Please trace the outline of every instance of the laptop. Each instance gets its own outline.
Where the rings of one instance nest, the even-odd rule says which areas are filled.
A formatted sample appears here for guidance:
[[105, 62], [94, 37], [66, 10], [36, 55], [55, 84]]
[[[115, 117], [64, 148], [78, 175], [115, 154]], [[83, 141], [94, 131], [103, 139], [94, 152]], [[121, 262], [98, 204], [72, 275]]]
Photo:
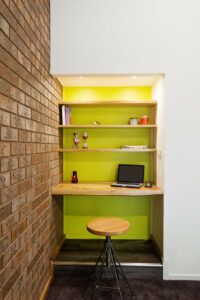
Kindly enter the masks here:
[[123, 164], [119, 164], [118, 168], [117, 181], [117, 182], [112, 183], [111, 186], [116, 187], [124, 187], [135, 188], [139, 188], [143, 185], [144, 181], [144, 165], [133, 165]]

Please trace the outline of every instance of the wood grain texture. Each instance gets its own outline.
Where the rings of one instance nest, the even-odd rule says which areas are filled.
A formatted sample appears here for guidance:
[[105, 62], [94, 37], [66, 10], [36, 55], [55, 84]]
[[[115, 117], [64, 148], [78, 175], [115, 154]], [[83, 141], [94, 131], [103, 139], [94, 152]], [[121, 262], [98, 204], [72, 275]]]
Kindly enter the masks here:
[[113, 100], [107, 101], [97, 100], [95, 101], [61, 101], [60, 100], [59, 105], [76, 106], [114, 106], [112, 105], [121, 106], [127, 105], [136, 106], [153, 106], [157, 105], [157, 101], [150, 100], [126, 101], [128, 100], [112, 101]]
[[163, 193], [162, 189], [158, 187], [154, 186], [151, 188], [147, 188], [143, 187], [139, 188], [132, 188], [112, 187], [110, 186], [111, 182], [104, 182], [82, 183], [74, 184], [66, 182], [62, 182], [55, 186], [52, 190], [52, 195], [106, 195], [111, 195], [134, 196], [141, 196], [162, 195]]
[[111, 129], [120, 128], [136, 128], [140, 129], [145, 128], [157, 128], [157, 126], [156, 124], [142, 125], [137, 125], [121, 124], [122, 125], [118, 124], [109, 125], [103, 124], [99, 125], [87, 124], [82, 124], [78, 125], [72, 124], [68, 124], [70, 125], [60, 125], [57, 127], [62, 128], [90, 128], [99, 129], [113, 128]]
[[155, 152], [158, 150], [154, 148], [139, 149], [123, 148], [93, 148], [85, 149], [81, 148], [77, 149], [73, 148], [61, 148], [57, 150], [60, 152]]
[[97, 218], [92, 220], [88, 222], [87, 226], [87, 230], [91, 233], [95, 235], [106, 236], [113, 236], [122, 234], [127, 232], [129, 228], [129, 222], [123, 219], [119, 218], [112, 217], [108, 217], [106, 218]]

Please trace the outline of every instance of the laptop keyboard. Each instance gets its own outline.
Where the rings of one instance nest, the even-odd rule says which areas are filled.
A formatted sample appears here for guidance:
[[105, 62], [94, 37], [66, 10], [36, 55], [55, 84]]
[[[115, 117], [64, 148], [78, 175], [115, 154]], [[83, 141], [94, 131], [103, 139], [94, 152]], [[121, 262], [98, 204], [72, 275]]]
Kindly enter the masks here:
[[134, 188], [138, 188], [142, 186], [142, 183], [136, 183], [132, 184], [128, 183], [116, 183], [118, 182], [111, 184], [111, 186], [116, 187], [127, 187]]

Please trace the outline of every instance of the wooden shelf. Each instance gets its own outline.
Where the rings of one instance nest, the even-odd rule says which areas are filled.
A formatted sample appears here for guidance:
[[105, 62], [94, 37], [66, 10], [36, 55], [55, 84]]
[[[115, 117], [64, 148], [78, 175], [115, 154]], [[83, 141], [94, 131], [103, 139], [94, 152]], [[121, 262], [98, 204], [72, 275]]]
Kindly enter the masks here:
[[52, 190], [52, 195], [109, 195], [113, 196], [117, 195], [128, 196], [142, 196], [161, 195], [163, 194], [163, 190], [158, 187], [154, 186], [151, 188], [147, 188], [143, 187], [139, 188], [130, 188], [112, 187], [110, 186], [111, 182], [104, 182], [82, 183], [75, 184], [64, 182], [55, 186]]
[[93, 129], [100, 128], [113, 128], [111, 129], [120, 128], [157, 128], [157, 125], [153, 124], [145, 125], [127, 125], [129, 124], [125, 125], [91, 125], [93, 124], [89, 125], [75, 125], [69, 124], [71, 125], [60, 125], [57, 127], [62, 128], [95, 128]]
[[75, 106], [114, 106], [122, 106], [126, 105], [135, 106], [153, 106], [157, 105], [157, 101], [149, 100], [145, 100], [127, 101], [128, 100], [120, 101], [115, 101], [109, 100], [111, 101], [96, 100], [98, 101], [61, 101], [60, 100], [59, 105]]
[[113, 148], [97, 148], [81, 149], [83, 148], [77, 149], [72, 149], [74, 148], [67, 149], [65, 148], [61, 149], [61, 148], [57, 150], [60, 152], [155, 152], [157, 151], [156, 148], [139, 149], [129, 149]]

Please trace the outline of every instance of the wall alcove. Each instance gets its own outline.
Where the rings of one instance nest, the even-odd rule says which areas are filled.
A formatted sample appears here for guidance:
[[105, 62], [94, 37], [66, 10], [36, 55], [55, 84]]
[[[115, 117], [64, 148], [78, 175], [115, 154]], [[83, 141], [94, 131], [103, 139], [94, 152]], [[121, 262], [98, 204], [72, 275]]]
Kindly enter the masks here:
[[[59, 102], [60, 116], [59, 130], [61, 138], [60, 152], [63, 156], [63, 181], [55, 187], [52, 192], [54, 196], [63, 195], [64, 217], [64, 233], [67, 240], [91, 239], [95, 237], [86, 231], [85, 225], [90, 219], [100, 216], [121, 216], [130, 222], [130, 231], [125, 235], [119, 237], [123, 240], [142, 241], [152, 240], [161, 259], [163, 250], [163, 155], [164, 151], [163, 136], [163, 105], [164, 97], [163, 92], [164, 76], [159, 74], [149, 75], [128, 74], [128, 75], [93, 75], [62, 76], [58, 77], [63, 86], [63, 99]], [[119, 163], [126, 164], [143, 164], [145, 168], [144, 182], [149, 181], [153, 183], [152, 189], [130, 189], [125, 192], [117, 188], [110, 188], [110, 183], [116, 180], [117, 167]], [[72, 173], [75, 169], [78, 174], [79, 183], [76, 185], [70, 184]], [[75, 131], [79, 136], [80, 142], [76, 150], [73, 141]], [[87, 144], [89, 149], [83, 149], [84, 142], [82, 138], [84, 131], [88, 134]], [[141, 124], [140, 120], [143, 115], [148, 115], [148, 124]], [[134, 126], [130, 125], [129, 119], [136, 116], [138, 123]], [[147, 148], [122, 148], [123, 145], [144, 146]], [[65, 120], [63, 114], [68, 114]]]

